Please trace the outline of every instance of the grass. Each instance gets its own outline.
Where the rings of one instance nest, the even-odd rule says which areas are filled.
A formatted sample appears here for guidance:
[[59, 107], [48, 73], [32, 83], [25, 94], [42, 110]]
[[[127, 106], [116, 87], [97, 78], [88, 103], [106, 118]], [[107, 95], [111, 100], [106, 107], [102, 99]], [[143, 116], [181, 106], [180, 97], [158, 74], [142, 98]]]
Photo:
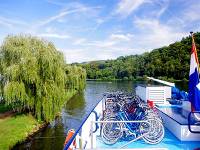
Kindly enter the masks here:
[[24, 115], [19, 115], [11, 117], [6, 118], [4, 119], [0, 119], [0, 150], [7, 150], [13, 147], [16, 143], [21, 142], [26, 139], [26, 138], [30, 132], [31, 132], [38, 127], [39, 124], [33, 116], [29, 115], [26, 115], [22, 114]]

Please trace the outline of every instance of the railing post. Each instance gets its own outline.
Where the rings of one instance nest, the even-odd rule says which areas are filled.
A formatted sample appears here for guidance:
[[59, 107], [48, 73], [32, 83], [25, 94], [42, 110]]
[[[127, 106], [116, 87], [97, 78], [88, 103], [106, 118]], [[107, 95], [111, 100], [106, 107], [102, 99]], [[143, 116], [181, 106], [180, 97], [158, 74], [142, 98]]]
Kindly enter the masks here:
[[91, 139], [91, 149], [93, 149], [93, 121], [91, 121], [90, 133]]

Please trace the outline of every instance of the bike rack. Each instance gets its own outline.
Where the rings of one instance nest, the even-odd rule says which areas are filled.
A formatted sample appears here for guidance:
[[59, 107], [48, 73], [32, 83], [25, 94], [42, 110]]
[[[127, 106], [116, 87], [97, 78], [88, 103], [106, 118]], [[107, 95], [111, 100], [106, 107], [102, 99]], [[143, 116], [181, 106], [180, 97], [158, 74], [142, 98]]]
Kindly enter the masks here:
[[[151, 124], [147, 121], [139, 120], [136, 120], [132, 121], [91, 121], [90, 133], [91, 141], [91, 149], [95, 148], [93, 146], [93, 132], [94, 134], [93, 129], [93, 124], [103, 123], [101, 124], [106, 123], [147, 123], [149, 125]], [[133, 142], [137, 141], [138, 140], [150, 132], [146, 132], [148, 133], [143, 134], [140, 136], [139, 136], [133, 140], [132, 140], [129, 142], [125, 144], [118, 148], [123, 148], [132, 143]]]

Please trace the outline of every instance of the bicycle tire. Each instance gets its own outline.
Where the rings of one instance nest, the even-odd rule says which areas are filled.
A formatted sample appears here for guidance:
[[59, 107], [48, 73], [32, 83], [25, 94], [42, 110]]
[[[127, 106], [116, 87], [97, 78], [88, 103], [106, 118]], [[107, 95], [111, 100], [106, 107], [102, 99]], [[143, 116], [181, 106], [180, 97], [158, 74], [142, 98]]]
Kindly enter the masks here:
[[[159, 119], [149, 119], [148, 121], [150, 124], [150, 128], [148, 124], [147, 126], [147, 123], [143, 123], [141, 124], [139, 129], [141, 134], [144, 136], [142, 137], [145, 142], [149, 144], [157, 144], [161, 142], [163, 140], [165, 132], [164, 127], [162, 123]], [[149, 127], [148, 128], [147, 130], [149, 131], [144, 132], [143, 129], [144, 125]]]
[[[112, 145], [116, 143], [118, 140], [119, 139], [123, 136], [122, 125], [121, 123], [103, 123], [101, 131], [101, 137], [103, 142], [108, 145]], [[111, 121], [116, 121], [114, 120], [108, 120]]]

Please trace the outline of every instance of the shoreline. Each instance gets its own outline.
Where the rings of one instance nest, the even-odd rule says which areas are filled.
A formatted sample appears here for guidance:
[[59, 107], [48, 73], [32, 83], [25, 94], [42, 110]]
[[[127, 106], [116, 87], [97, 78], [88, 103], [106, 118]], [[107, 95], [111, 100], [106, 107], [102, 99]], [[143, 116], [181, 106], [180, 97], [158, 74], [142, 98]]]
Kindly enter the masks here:
[[[130, 78], [130, 80], [118, 79], [86, 79], [86, 81], [148, 81], [148, 79], [135, 79], [131, 80]], [[172, 82], [181, 82], [182, 81], [187, 82], [190, 80], [175, 80], [177, 79], [169, 80], [165, 79], [165, 81]]]
[[[39, 125], [34, 128], [29, 132], [28, 133], [28, 134], [25, 139], [21, 140], [23, 141], [18, 141], [15, 145], [9, 148], [10, 150], [11, 148], [11, 150], [16, 148], [20, 145], [25, 144], [31, 141], [32, 139], [33, 141], [34, 136], [38, 133], [43, 131], [50, 123], [51, 122], [44, 122], [41, 124], [37, 121]], [[76, 90], [73, 94], [69, 95], [68, 100], [66, 100], [66, 103], [75, 95], [79, 92], [77, 91]], [[57, 115], [54, 120], [59, 116], [60, 116], [60, 112], [58, 112]]]
[[44, 122], [40, 122], [35, 119], [31, 114], [18, 114], [16, 113], [1, 119], [0, 120], [0, 149], [5, 149], [3, 150], [11, 149], [18, 143], [25, 141], [26, 139], [41, 129], [45, 124]]
[[17, 142], [14, 146], [9, 149], [12, 149], [10, 150], [15, 149], [15, 147], [17, 147], [22, 144], [24, 144], [31, 141], [36, 134], [44, 130], [49, 124], [48, 122], [45, 122], [40, 125], [36, 127], [29, 133], [28, 134], [26, 138], [24, 140]]

